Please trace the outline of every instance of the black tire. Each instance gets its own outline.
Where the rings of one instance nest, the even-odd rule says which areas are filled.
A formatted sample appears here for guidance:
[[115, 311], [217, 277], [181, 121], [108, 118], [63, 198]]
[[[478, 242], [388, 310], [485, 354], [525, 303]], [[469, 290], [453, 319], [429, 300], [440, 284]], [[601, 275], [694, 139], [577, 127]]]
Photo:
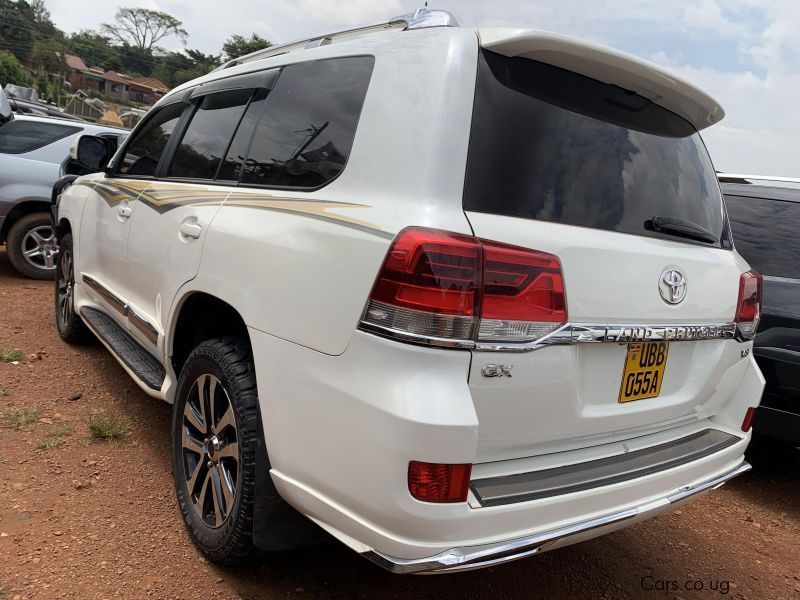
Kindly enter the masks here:
[[[50, 214], [46, 212], [37, 212], [26, 215], [15, 222], [9, 230], [6, 240], [8, 257], [13, 267], [22, 274], [30, 278], [44, 280], [53, 279], [55, 275], [55, 260], [58, 247], [55, 238], [55, 232]], [[36, 250], [37, 246], [42, 252], [27, 259], [24, 252]], [[43, 242], [39, 243], [33, 234], [38, 234]], [[42, 237], [41, 233], [49, 233]], [[52, 263], [52, 267], [46, 266]]]
[[[241, 563], [257, 554], [253, 542], [253, 516], [255, 496], [255, 477], [259, 413], [255, 372], [251, 350], [246, 340], [229, 337], [204, 341], [191, 352], [184, 365], [178, 382], [173, 411], [172, 444], [173, 475], [179, 507], [191, 538], [202, 553], [214, 562], [224, 564]], [[212, 410], [211, 384], [216, 385]], [[227, 413], [228, 407], [232, 410], [233, 427]], [[238, 446], [235, 451], [230, 450], [234, 438]], [[233, 490], [232, 502], [224, 493]], [[202, 409], [199, 401], [201, 388], [203, 401]], [[205, 436], [201, 445], [201, 434]]]
[[56, 263], [56, 275], [54, 285], [55, 317], [58, 333], [63, 340], [71, 344], [86, 344], [94, 341], [94, 336], [82, 320], [74, 310], [74, 287], [75, 283], [74, 268], [74, 255], [72, 237], [71, 233], [66, 233], [61, 241], [59, 254]]

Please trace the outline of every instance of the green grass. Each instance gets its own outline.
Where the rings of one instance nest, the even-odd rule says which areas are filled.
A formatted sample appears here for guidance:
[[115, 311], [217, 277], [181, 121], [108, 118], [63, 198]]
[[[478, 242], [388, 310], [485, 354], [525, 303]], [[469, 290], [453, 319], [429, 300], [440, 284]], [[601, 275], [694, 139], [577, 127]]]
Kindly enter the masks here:
[[39, 444], [39, 448], [43, 450], [51, 450], [59, 447], [64, 444], [63, 440], [56, 438], [49, 438]]
[[54, 428], [50, 431], [50, 435], [54, 437], [62, 437], [67, 435], [71, 433], [71, 428], [65, 425], [64, 425]]
[[8, 411], [2, 415], [2, 420], [6, 425], [19, 431], [37, 420], [38, 416], [38, 411], [25, 408], [20, 408], [14, 410]]
[[0, 362], [7, 362], [18, 361], [22, 358], [24, 354], [22, 350], [18, 349], [7, 349], [0, 347]]
[[108, 416], [97, 414], [90, 417], [89, 426], [92, 440], [96, 441], [121, 438], [129, 422], [124, 417], [112, 416]]

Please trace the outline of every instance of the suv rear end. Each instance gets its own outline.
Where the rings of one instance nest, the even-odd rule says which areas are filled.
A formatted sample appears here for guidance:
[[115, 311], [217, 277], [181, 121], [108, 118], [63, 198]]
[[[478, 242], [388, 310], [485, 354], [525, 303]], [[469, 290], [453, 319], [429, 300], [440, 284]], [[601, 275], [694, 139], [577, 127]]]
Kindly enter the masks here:
[[[585, 539], [652, 517], [749, 469], [743, 460], [752, 414], [765, 384], [750, 353], [760, 310], [761, 279], [734, 250], [715, 172], [697, 130], [722, 118], [721, 108], [704, 93], [632, 57], [558, 36], [514, 30], [479, 30], [475, 37], [457, 30], [408, 32], [395, 50], [405, 61], [375, 45], [375, 69], [348, 167], [327, 193], [332, 199], [343, 189], [362, 199], [375, 181], [399, 187], [378, 192], [362, 218], [388, 234], [384, 245], [349, 237], [344, 255], [353, 272], [345, 291], [330, 289], [321, 311], [334, 311], [367, 294], [359, 271], [370, 266], [370, 290], [356, 332], [345, 346], [311, 349], [251, 330], [260, 389], [270, 389], [278, 400], [261, 400], [273, 479], [282, 497], [325, 529], [378, 564], [396, 572], [459, 570], [491, 565]], [[410, 118], [407, 131], [386, 144], [380, 121], [394, 101], [393, 127], [411, 96], [419, 98], [420, 119], [440, 118], [427, 132]], [[426, 47], [429, 62], [444, 56], [440, 73], [415, 61], [414, 52]], [[323, 313], [306, 311], [302, 326], [311, 330]], [[415, 179], [402, 179], [404, 167], [417, 163]], [[379, 159], [399, 148], [396, 163]], [[475, 94], [465, 114], [463, 93]]]

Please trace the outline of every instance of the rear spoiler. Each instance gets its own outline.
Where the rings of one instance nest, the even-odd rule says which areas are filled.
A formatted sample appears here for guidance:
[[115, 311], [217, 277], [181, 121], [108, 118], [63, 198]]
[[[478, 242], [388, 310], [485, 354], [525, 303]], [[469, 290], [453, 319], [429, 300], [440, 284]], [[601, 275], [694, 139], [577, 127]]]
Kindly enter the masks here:
[[505, 28], [479, 28], [477, 32], [482, 47], [493, 52], [510, 57], [523, 57], [549, 64], [610, 84], [633, 91], [660, 106], [684, 118], [699, 131], [720, 121], [726, 115], [717, 101], [699, 88], [654, 64], [629, 54], [597, 44], [558, 34], [543, 31]]

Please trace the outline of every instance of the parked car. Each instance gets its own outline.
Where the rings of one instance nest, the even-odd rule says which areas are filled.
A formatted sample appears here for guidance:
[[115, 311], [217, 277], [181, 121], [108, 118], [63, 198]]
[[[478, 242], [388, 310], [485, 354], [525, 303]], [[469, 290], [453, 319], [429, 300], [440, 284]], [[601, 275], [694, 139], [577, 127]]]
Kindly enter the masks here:
[[71, 121], [86, 122], [84, 119], [64, 112], [57, 107], [39, 102], [29, 101], [11, 97], [7, 99], [14, 113], [36, 116], [42, 116], [62, 119]]
[[172, 462], [179, 507], [194, 543], [213, 561], [235, 563], [258, 549], [277, 550], [308, 542], [322, 529], [381, 566], [398, 573], [464, 570], [493, 565], [597, 536], [671, 509], [749, 469], [742, 456], [764, 383], [750, 350], [760, 311], [761, 279], [732, 248], [719, 185], [698, 131], [725, 114], [710, 96], [653, 64], [591, 43], [538, 31], [460, 28], [448, 12], [421, 10], [387, 23], [259, 51], [172, 91], [151, 110], [110, 162], [101, 139], [81, 137], [77, 158], [100, 173], [79, 178], [61, 194], [57, 207], [58, 263], [56, 324], [61, 337], [72, 344], [96, 335], [144, 392], [173, 404]]
[[86, 123], [17, 114], [14, 118], [0, 127], [0, 244], [5, 243], [9, 260], [16, 270], [29, 277], [40, 279], [52, 279], [55, 272], [55, 259], [58, 249], [50, 215], [51, 191], [56, 180], [64, 173], [77, 172], [77, 166], [70, 157], [70, 146], [83, 134], [99, 135], [109, 140], [113, 146], [126, 137], [128, 131]]
[[753, 351], [757, 362], [767, 380], [762, 402], [755, 416], [753, 432], [800, 446], [800, 179], [727, 174], [720, 174], [719, 177], [733, 231], [737, 251], [764, 276], [764, 301], [760, 324]]

